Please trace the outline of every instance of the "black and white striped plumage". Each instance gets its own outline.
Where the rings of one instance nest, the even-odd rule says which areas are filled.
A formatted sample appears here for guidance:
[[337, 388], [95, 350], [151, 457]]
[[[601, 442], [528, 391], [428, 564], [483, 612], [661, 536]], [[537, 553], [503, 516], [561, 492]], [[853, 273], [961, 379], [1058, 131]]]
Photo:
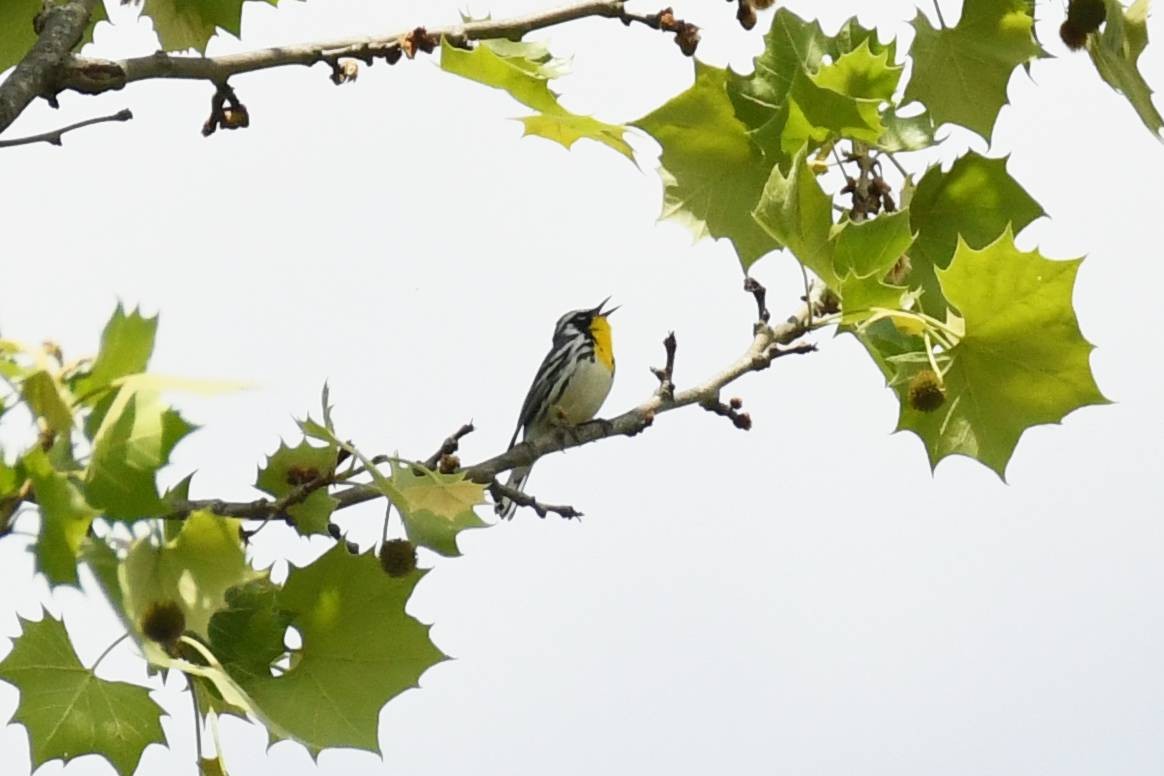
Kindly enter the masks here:
[[[616, 308], [603, 312], [607, 299], [595, 308], [573, 311], [561, 317], [556, 324], [551, 349], [542, 362], [524, 401], [510, 445], [514, 447], [520, 434], [523, 440], [538, 438], [557, 429], [585, 423], [595, 416], [609, 392], [614, 377], [614, 363], [608, 317]], [[529, 474], [529, 467], [518, 467], [511, 471], [508, 485], [522, 491]], [[509, 519], [517, 506], [508, 499], [502, 499], [496, 506], [496, 511], [504, 518]]]

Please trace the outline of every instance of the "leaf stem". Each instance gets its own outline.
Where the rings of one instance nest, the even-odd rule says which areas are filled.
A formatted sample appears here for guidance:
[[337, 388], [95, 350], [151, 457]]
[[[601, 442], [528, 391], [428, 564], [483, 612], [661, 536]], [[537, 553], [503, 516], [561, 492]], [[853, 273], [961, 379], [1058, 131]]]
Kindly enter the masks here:
[[943, 17], [938, 0], [933, 0], [933, 3], [939, 24], [943, 30], [947, 28], [946, 22]]
[[195, 754], [196, 764], [200, 769], [200, 763], [202, 756], [202, 740], [200, 712], [197, 696], [192, 677], [186, 676], [188, 688], [192, 702], [194, 722], [195, 746], [196, 750]]
[[98, 657], [90, 668], [90, 672], [95, 672], [100, 663], [120, 644], [130, 636], [128, 630], [112, 642]]

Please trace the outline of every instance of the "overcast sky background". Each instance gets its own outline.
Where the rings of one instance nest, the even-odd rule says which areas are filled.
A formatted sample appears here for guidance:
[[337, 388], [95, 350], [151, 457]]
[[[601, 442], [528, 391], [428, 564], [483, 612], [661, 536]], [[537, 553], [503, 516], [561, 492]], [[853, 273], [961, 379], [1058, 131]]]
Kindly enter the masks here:
[[[301, 747], [282, 742], [265, 755], [265, 733], [232, 719], [221, 726], [232, 773], [438, 774], [757, 773], [882, 776], [1050, 773], [1137, 776], [1164, 771], [1164, 590], [1159, 296], [1164, 277], [1159, 226], [1164, 147], [1148, 135], [1128, 104], [1100, 82], [1085, 55], [1069, 55], [1058, 40], [1059, 0], [1039, 3], [1041, 37], [1056, 58], [1014, 75], [989, 155], [1013, 154], [1010, 170], [1053, 217], [1033, 223], [1018, 243], [1059, 259], [1086, 254], [1075, 299], [1101, 389], [1116, 402], [1025, 433], [1008, 471], [1009, 485], [968, 459], [946, 460], [931, 477], [919, 440], [891, 433], [898, 410], [877, 369], [853, 339], [819, 334], [820, 353], [785, 361], [732, 387], [756, 422], [750, 434], [695, 408], [663, 416], [641, 437], [605, 441], [538, 463], [529, 487], [538, 497], [583, 509], [581, 524], [533, 516], [462, 536], [463, 559], [437, 559], [409, 606], [453, 661], [440, 664], [380, 715], [383, 755], [327, 750], [315, 765]], [[135, 121], [77, 131], [60, 149], [42, 145], [0, 151], [5, 217], [0, 332], [18, 340], [56, 339], [70, 358], [95, 351], [99, 331], [118, 300], [161, 314], [156, 371], [253, 383], [251, 391], [211, 398], [176, 396], [187, 417], [205, 427], [179, 446], [167, 482], [195, 468], [194, 496], [251, 499], [254, 468], [330, 383], [340, 431], [368, 451], [423, 457], [463, 421], [477, 422], [461, 453], [470, 462], [502, 450], [558, 315], [614, 295], [618, 375], [606, 409], [619, 412], [650, 394], [665, 332], [677, 331], [679, 384], [701, 380], [747, 347], [754, 310], [729, 245], [692, 241], [678, 225], [655, 225], [661, 197], [651, 140], [635, 139], [644, 171], [591, 142], [567, 152], [543, 139], [520, 139], [522, 108], [502, 93], [444, 74], [424, 59], [362, 70], [356, 85], [333, 87], [325, 67], [257, 73], [232, 82], [253, 118], [250, 130], [200, 137], [212, 90], [206, 84], [149, 82], [95, 98], [64, 94], [60, 112], [35, 105], [11, 131], [18, 136], [131, 106]], [[534, 35], [574, 61], [574, 73], [556, 84], [568, 106], [615, 121], [636, 118], [690, 84], [691, 64], [666, 36], [597, 19]], [[210, 53], [454, 22], [460, 3], [339, 1], [246, 6], [247, 45], [218, 37]], [[0, 634], [10, 636], [44, 604], [64, 618], [87, 665], [121, 632], [105, 603], [67, 588], [49, 595], [19, 537], [0, 541]], [[743, 33], [725, 2], [685, 2], [675, 11], [704, 27], [700, 58], [748, 71], [762, 32]], [[178, 680], [159, 692], [171, 749], [149, 747], [139, 773], [194, 773], [190, 706]], [[850, 14], [908, 40], [914, 2], [802, 2], [783, 4], [833, 30]], [[149, 53], [157, 45], [130, 9], [112, 7], [118, 26], [101, 25], [89, 53], [113, 57]], [[777, 316], [792, 310], [801, 289], [792, 259], [774, 254], [755, 267]], [[254, 546], [255, 563], [311, 560], [327, 546], [271, 527]], [[23, 727], [0, 728], [4, 773], [28, 772], [28, 744]], [[367, 547], [378, 537], [381, 508], [346, 511], [339, 522]], [[102, 676], [144, 682], [144, 671], [128, 645], [103, 662]], [[540, 7], [529, 0], [498, 0], [469, 10], [502, 16]], [[1164, 56], [1155, 42], [1140, 63], [1149, 80], [1164, 86]], [[87, 756], [63, 769], [70, 775], [113, 773], [105, 762]], [[942, 158], [983, 142], [953, 131]], [[0, 683], [0, 721], [11, 718], [18, 695]], [[951, 23], [959, 3], [941, 3]]]

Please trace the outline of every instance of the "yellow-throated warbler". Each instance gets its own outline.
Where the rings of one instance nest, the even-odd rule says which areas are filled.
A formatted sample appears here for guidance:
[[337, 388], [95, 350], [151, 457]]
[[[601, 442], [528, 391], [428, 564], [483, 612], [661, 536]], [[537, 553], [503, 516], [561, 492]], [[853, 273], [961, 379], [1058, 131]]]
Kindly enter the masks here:
[[[510, 447], [516, 444], [518, 435], [523, 433], [524, 442], [561, 429], [591, 420], [599, 410], [610, 390], [615, 370], [611, 333], [608, 317], [617, 307], [603, 311], [609, 297], [595, 308], [572, 311], [561, 317], [555, 327], [551, 349], [542, 362], [524, 401]], [[508, 485], [522, 491], [530, 472], [530, 467], [517, 467], [511, 471]], [[496, 512], [508, 520], [517, 506], [508, 499], [503, 499], [496, 504]]]

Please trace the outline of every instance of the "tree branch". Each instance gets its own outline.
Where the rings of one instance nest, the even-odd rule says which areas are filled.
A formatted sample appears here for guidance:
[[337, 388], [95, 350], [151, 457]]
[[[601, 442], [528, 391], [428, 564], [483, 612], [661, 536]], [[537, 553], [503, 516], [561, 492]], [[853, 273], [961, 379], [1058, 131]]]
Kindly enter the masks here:
[[[517, 497], [515, 492], [495, 480], [498, 475], [515, 467], [531, 465], [544, 456], [615, 436], [636, 436], [652, 424], [657, 415], [694, 404], [729, 418], [737, 427], [746, 428], [752, 423], [749, 415], [739, 412], [741, 401], [735, 398], [725, 405], [720, 399], [720, 392], [726, 386], [746, 374], [766, 369], [777, 359], [787, 355], [808, 353], [817, 350], [813, 344], [793, 345], [794, 340], [811, 330], [812, 309], [822, 303], [811, 297], [788, 321], [771, 326], [759, 320], [755, 325], [752, 342], [745, 352], [726, 367], [696, 386], [680, 391], [659, 389], [639, 405], [611, 419], [598, 419], [521, 443], [500, 454], [459, 470], [469, 479], [488, 487], [495, 498], [500, 494], [543, 514], [553, 512], [569, 518], [580, 515], [573, 507], [543, 504], [528, 496]], [[280, 499], [260, 499], [248, 502], [229, 502], [218, 500], [193, 500], [176, 504], [176, 511], [167, 518], [182, 519], [194, 510], [207, 510], [215, 514], [253, 520], [290, 519], [287, 508], [303, 501], [315, 490], [337, 484], [335, 475], [314, 478]], [[384, 497], [382, 492], [369, 484], [353, 484], [333, 494], [337, 511]], [[437, 454], [424, 461], [428, 465], [455, 450], [460, 438], [472, 430], [471, 424], [467, 424], [445, 440]], [[669, 379], [674, 369], [675, 341], [672, 333], [665, 341], [667, 367], [651, 370]], [[748, 291], [755, 294], [756, 288], [749, 284]]]
[[69, 53], [81, 40], [93, 9], [100, 0], [66, 0], [66, 2], [49, 4], [33, 24], [38, 30], [37, 41], [0, 87], [0, 133], [6, 130], [37, 96], [50, 98], [56, 94], [61, 68]]
[[55, 130], [21, 138], [11, 139], [0, 139], [0, 148], [43, 142], [58, 146], [62, 145], [62, 135], [68, 132], [91, 125], [108, 122], [122, 122], [131, 120], [133, 116], [132, 112], [126, 108], [114, 114], [85, 120]]
[[494, 500], [498, 502], [505, 498], [520, 506], [531, 508], [543, 519], [550, 513], [557, 514], [566, 519], [576, 519], [582, 517], [583, 513], [568, 505], [556, 505], [543, 503], [526, 493], [504, 484], [497, 480], [493, 480], [487, 487]]
[[[384, 36], [356, 38], [276, 47], [216, 57], [177, 56], [160, 52], [148, 56], [116, 60], [73, 57], [63, 71], [56, 88], [94, 94], [122, 88], [131, 82], [161, 78], [204, 80], [220, 85], [233, 76], [254, 71], [293, 65], [310, 66], [323, 61], [335, 68], [340, 58], [358, 59], [369, 65], [379, 57], [393, 64], [404, 54], [415, 54], [417, 48], [430, 50], [443, 36], [453, 45], [465, 47], [470, 41], [494, 38], [519, 40], [529, 32], [589, 17], [619, 19], [628, 25], [635, 22], [680, 34], [675, 21], [669, 14], [637, 15], [625, 11], [625, 0], [585, 0], [568, 6], [508, 19], [474, 21], [438, 28], [419, 27]], [[669, 20], [671, 25], [660, 25], [660, 19]]]

